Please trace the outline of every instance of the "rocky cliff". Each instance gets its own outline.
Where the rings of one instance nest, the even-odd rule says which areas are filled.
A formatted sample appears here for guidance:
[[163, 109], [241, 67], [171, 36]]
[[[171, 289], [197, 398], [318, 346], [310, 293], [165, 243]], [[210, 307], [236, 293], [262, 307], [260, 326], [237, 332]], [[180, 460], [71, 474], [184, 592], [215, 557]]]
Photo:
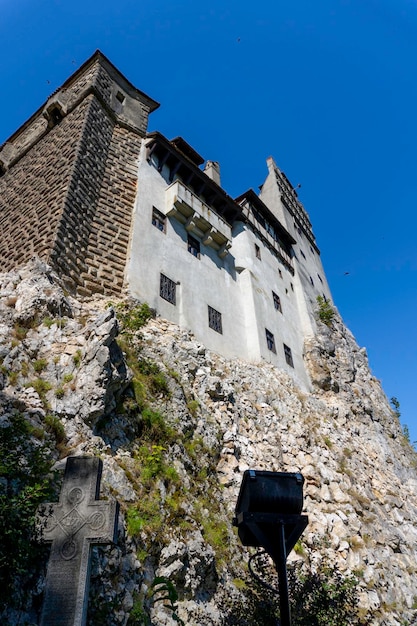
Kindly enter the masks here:
[[[187, 331], [152, 315], [147, 307], [98, 299], [76, 301], [64, 292], [56, 275], [36, 259], [30, 265], [0, 276], [1, 429], [5, 433], [19, 414], [31, 425], [28, 436], [34, 447], [47, 446], [55, 469], [62, 470], [67, 454], [99, 454], [104, 464], [102, 492], [105, 497], [116, 497], [121, 505], [118, 544], [113, 547], [94, 549], [88, 623], [114, 625], [144, 623], [144, 611], [151, 612], [153, 625], [176, 624], [174, 612], [151, 600], [149, 590], [156, 575], [172, 582], [179, 595], [178, 618], [188, 625], [205, 626], [233, 623], [229, 615], [242, 598], [248, 551], [241, 546], [231, 522], [243, 471], [248, 468], [302, 472], [305, 478], [305, 510], [310, 523], [291, 558], [317, 569], [323, 559], [336, 565], [342, 574], [358, 578], [359, 613], [373, 625], [414, 624], [417, 605], [417, 455], [407, 441], [377, 379], [371, 375], [365, 350], [359, 347], [336, 313], [328, 326], [317, 320], [317, 335], [305, 345], [305, 357], [313, 384], [313, 393], [302, 393], [287, 375], [266, 363], [252, 364], [236, 360], [231, 361], [209, 352]], [[3, 623], [37, 623], [44, 573], [42, 569], [27, 598], [3, 611]], [[12, 478], [1, 477], [0, 489], [6, 491]]]

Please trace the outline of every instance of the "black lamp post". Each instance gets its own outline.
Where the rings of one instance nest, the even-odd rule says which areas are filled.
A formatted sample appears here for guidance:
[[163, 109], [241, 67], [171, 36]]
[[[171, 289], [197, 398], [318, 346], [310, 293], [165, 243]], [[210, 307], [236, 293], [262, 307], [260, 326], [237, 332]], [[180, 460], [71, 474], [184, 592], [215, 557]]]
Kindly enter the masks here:
[[263, 547], [273, 560], [278, 574], [280, 602], [280, 616], [281, 626], [291, 626], [291, 620], [288, 593], [288, 586], [286, 564], [287, 557], [308, 524], [308, 516], [300, 515], [303, 504], [303, 476], [299, 473], [289, 473], [248, 470], [244, 473], [236, 507], [233, 523], [238, 527], [238, 534], [244, 546]]

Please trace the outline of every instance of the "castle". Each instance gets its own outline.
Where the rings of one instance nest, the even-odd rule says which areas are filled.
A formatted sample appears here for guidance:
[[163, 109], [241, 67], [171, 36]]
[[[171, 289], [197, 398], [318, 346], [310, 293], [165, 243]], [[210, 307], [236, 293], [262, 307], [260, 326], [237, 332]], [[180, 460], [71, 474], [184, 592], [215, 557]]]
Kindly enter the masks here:
[[270, 157], [267, 162], [269, 172], [258, 196], [251, 188], [233, 200], [221, 187], [219, 163], [204, 160], [181, 136], [170, 141], [158, 132], [147, 132], [149, 115], [160, 105], [133, 86], [101, 52], [96, 51], [0, 149], [0, 217], [1, 229], [0, 258], [3, 272], [13, 269], [36, 255], [48, 262], [64, 281], [69, 290], [85, 297], [97, 292], [108, 295], [126, 293], [152, 306], [161, 316], [191, 330], [206, 347], [226, 356], [258, 361], [262, 358], [285, 370], [304, 388], [311, 386], [303, 362], [304, 339], [315, 333], [316, 296], [331, 298], [312, 227], [295, 189]]

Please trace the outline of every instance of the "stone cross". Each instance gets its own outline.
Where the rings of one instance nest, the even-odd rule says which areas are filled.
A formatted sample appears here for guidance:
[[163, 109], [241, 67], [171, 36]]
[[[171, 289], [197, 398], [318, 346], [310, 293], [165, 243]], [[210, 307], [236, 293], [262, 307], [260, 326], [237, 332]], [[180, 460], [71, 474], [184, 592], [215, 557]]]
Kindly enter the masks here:
[[45, 592], [41, 621], [41, 626], [84, 626], [86, 622], [90, 567], [90, 546], [94, 544], [106, 544], [115, 541], [117, 530], [118, 504], [114, 501], [98, 501], [102, 468], [102, 461], [96, 457], [68, 457], [59, 502], [44, 504], [38, 513], [38, 524], [41, 534], [41, 540], [52, 543], [47, 572]]

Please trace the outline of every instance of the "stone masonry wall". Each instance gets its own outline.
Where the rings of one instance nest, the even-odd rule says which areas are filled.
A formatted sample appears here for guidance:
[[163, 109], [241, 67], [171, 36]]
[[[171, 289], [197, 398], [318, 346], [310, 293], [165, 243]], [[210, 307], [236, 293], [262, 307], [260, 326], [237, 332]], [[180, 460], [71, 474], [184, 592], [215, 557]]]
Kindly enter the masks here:
[[134, 119], [137, 129], [126, 123], [122, 110], [120, 116], [111, 111], [112, 101], [113, 77], [97, 62], [81, 73], [74, 82], [70, 81], [47, 102], [64, 102], [68, 112], [54, 128], [48, 130], [46, 118], [40, 113], [34, 118], [5, 145], [13, 158], [10, 167], [0, 179], [0, 226], [2, 234], [0, 245], [0, 266], [4, 272], [27, 262], [35, 255], [49, 261], [62, 276], [68, 288], [83, 295], [94, 293], [120, 293], [123, 283], [132, 212], [137, 182], [137, 161], [150, 107], [146, 101], [140, 103], [141, 111]]
[[120, 293], [122, 288], [133, 205], [136, 193], [137, 165], [141, 139], [137, 134], [115, 124], [94, 96], [89, 96], [90, 106], [84, 125], [73, 177], [66, 201], [64, 215], [51, 257], [51, 262], [65, 278], [68, 285], [82, 295], [88, 295], [94, 292], [107, 293]]
[[102, 108], [96, 98], [91, 94], [83, 102], [85, 111], [81, 138], [73, 165], [73, 172], [67, 191], [62, 219], [59, 226], [51, 254], [51, 263], [63, 277], [68, 287], [74, 291], [80, 283], [80, 276], [87, 271], [86, 254], [92, 224], [100, 193], [100, 189], [106, 166], [107, 154], [113, 131], [114, 123]]
[[109, 150], [96, 213], [93, 220], [86, 257], [87, 271], [81, 275], [83, 290], [77, 290], [80, 294], [92, 291], [100, 291], [104, 293], [119, 293], [123, 285], [124, 274], [130, 233], [132, 211], [137, 189], [137, 162], [140, 149], [141, 137], [120, 126], [115, 126]]
[[3, 271], [9, 270], [26, 262], [35, 254], [47, 260], [55, 239], [58, 226], [62, 216], [64, 201], [71, 176], [71, 167], [78, 149], [82, 131], [83, 119], [87, 103], [84, 102], [56, 126], [37, 143], [7, 172], [0, 179], [0, 230], [2, 235], [0, 241], [0, 261]]

